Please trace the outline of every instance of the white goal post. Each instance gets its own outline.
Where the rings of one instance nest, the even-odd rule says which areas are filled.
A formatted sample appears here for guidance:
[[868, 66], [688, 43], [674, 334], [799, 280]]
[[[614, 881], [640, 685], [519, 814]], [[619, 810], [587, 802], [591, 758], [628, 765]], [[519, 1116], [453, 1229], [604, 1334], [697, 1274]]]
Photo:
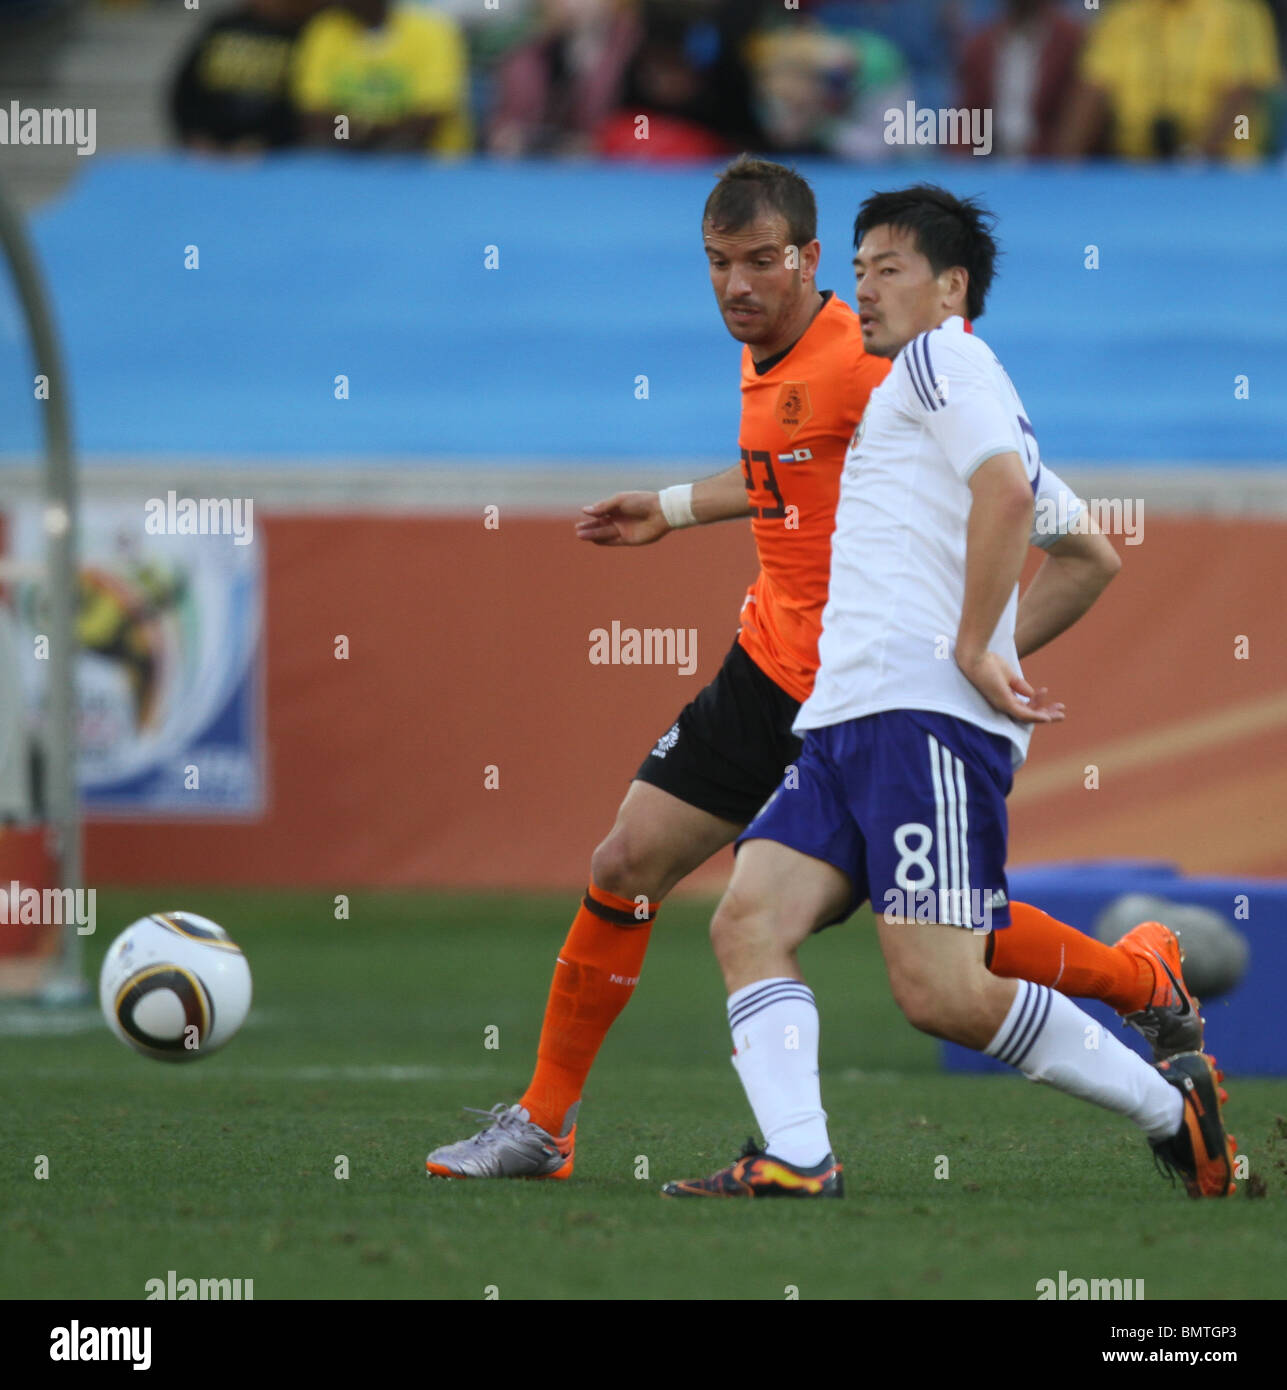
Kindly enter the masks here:
[[[45, 561], [43, 568], [49, 643], [47, 705], [41, 731], [43, 759], [43, 803], [35, 812], [52, 832], [59, 888], [83, 889], [81, 829], [77, 784], [78, 709], [76, 687], [76, 635], [78, 503], [77, 471], [71, 443], [68, 381], [41, 274], [20, 211], [0, 182], [0, 245], [6, 258], [27, 325], [35, 371], [48, 381], [48, 398], [38, 402], [44, 435], [43, 506]], [[52, 1002], [82, 998], [86, 993], [80, 937], [74, 920], [64, 924], [58, 963], [42, 994]]]

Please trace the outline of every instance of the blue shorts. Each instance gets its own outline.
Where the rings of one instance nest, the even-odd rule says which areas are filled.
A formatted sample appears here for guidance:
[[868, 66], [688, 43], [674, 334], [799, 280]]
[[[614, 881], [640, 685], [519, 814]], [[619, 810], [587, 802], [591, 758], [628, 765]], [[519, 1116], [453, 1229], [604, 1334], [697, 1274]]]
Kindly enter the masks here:
[[807, 732], [799, 759], [736, 843], [767, 838], [830, 864], [847, 874], [854, 888], [851, 903], [833, 922], [843, 921], [869, 898], [876, 914], [913, 921], [945, 923], [982, 931], [1010, 925], [1009, 900], [1005, 869], [1008, 824], [1005, 800], [1012, 783], [1011, 741], [967, 721], [939, 713], [902, 709], [878, 713]]

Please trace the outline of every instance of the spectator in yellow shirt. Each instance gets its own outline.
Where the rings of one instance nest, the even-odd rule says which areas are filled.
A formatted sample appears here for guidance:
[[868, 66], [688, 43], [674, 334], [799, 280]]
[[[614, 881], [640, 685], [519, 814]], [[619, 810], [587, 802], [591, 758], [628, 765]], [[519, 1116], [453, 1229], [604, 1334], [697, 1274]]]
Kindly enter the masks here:
[[1094, 25], [1082, 59], [1079, 89], [1071, 104], [1059, 147], [1069, 157], [1104, 152], [1135, 160], [1195, 156], [1234, 160], [1250, 160], [1265, 152], [1269, 133], [1265, 96], [1281, 80], [1273, 21], [1262, 0], [1115, 0]]
[[343, 5], [324, 10], [310, 21], [300, 38], [291, 90], [307, 143], [336, 149], [392, 151], [424, 150], [443, 155], [467, 152], [472, 144], [468, 107], [469, 76], [466, 43], [455, 20], [423, 7], [380, 0], [346, 0]]

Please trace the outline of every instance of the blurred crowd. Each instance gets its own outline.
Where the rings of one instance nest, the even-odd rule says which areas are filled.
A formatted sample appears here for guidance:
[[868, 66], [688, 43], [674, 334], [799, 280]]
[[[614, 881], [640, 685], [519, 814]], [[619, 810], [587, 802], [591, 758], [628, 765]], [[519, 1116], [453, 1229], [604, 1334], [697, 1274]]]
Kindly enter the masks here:
[[[349, 151], [421, 151], [439, 158], [481, 152], [498, 157], [554, 156], [659, 161], [712, 158], [742, 150], [867, 162], [979, 151], [1016, 159], [1079, 158], [1256, 160], [1287, 148], [1287, 112], [1282, 79], [1287, 0], [241, 0], [204, 23], [173, 79], [169, 103], [177, 139], [190, 148], [227, 153], [306, 145]], [[972, 128], [935, 119], [948, 109], [975, 112], [972, 140], [954, 137]]]

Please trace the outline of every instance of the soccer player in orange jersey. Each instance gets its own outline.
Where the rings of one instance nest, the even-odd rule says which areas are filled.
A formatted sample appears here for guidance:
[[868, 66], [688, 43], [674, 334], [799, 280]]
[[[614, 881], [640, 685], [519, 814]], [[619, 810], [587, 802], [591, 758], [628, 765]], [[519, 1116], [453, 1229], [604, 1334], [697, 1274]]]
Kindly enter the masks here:
[[[739, 634], [716, 678], [687, 705], [645, 758], [620, 805], [615, 825], [591, 856], [589, 885], [556, 963], [533, 1078], [518, 1104], [494, 1106], [488, 1126], [471, 1138], [436, 1149], [425, 1160], [428, 1173], [445, 1177], [571, 1177], [579, 1099], [599, 1047], [636, 987], [658, 905], [678, 882], [738, 836], [778, 785], [802, 746], [791, 730], [798, 708], [812, 691], [830, 567], [830, 546], [844, 456], [872, 391], [891, 369], [889, 360], [865, 352], [859, 319], [843, 300], [815, 285], [820, 251], [813, 194], [805, 179], [777, 164], [742, 157], [723, 173], [705, 206], [702, 233], [717, 304], [729, 333], [742, 344], [740, 463], [711, 478], [661, 492], [626, 492], [586, 507], [576, 530], [582, 540], [605, 546], [646, 545], [679, 527], [750, 516], [761, 568], [743, 603]], [[1111, 948], [1025, 904], [1013, 903], [1010, 927], [992, 934], [991, 971], [1107, 1001], [1148, 1037], [1159, 1057], [1201, 1046], [1201, 1022], [1182, 982], [1178, 942], [1161, 924], [1145, 924]], [[1120, 565], [1110, 544], [1092, 530], [1040, 538], [1048, 556], [1020, 604], [1016, 640], [1021, 658], [1052, 640], [1088, 609]], [[1056, 495], [1067, 490], [1048, 468], [1042, 485]], [[1056, 515], [1077, 515], [1070, 494]], [[1023, 689], [1040, 706], [1044, 692]]]

